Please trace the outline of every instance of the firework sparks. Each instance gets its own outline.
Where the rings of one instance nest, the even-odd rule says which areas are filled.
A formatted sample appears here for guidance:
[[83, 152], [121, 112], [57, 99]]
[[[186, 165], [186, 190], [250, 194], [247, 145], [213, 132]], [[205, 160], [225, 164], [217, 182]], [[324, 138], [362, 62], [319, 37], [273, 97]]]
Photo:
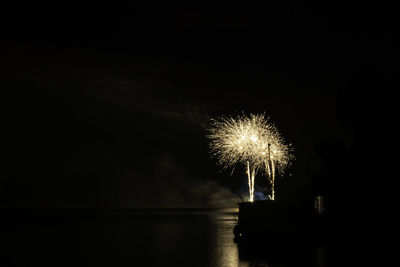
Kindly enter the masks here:
[[270, 199], [274, 200], [275, 196], [274, 189], [275, 176], [276, 170], [282, 174], [285, 169], [293, 158], [291, 152], [292, 150], [290, 145], [286, 145], [284, 140], [273, 124], [268, 122], [268, 118], [263, 114], [250, 114], [250, 116], [240, 115], [236, 117], [223, 117], [213, 120], [209, 130], [210, 148], [212, 157], [217, 159], [219, 165], [226, 169], [239, 164], [245, 165], [248, 178], [250, 201], [254, 201], [254, 183], [256, 174], [259, 172], [266, 174], [268, 180], [271, 186], [271, 192]]

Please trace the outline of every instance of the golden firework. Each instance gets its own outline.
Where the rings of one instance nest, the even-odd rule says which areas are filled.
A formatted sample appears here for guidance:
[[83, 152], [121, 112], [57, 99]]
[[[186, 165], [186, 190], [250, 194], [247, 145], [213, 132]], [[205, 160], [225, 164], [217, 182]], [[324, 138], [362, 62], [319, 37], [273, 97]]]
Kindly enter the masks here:
[[276, 128], [275, 125], [269, 122], [269, 118], [262, 114], [251, 114], [247, 116], [243, 114], [236, 117], [221, 117], [212, 120], [211, 126], [209, 130], [208, 138], [210, 139], [210, 148], [212, 157], [217, 159], [219, 165], [225, 169], [240, 164], [245, 165], [248, 177], [250, 201], [254, 201], [254, 185], [255, 175], [259, 172], [265, 173], [271, 185], [271, 192], [270, 199], [274, 200], [275, 196], [274, 191], [275, 170], [282, 173], [293, 158], [291, 145], [287, 145], [285, 141]]

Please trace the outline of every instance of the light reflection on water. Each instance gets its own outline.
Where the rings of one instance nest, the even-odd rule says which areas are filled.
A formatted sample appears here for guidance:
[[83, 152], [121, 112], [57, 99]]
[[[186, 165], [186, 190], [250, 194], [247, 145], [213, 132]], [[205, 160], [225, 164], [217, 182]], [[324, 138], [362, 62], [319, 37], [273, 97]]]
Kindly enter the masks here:
[[[261, 267], [286, 266], [311, 266], [322, 267], [326, 266], [325, 249], [323, 245], [315, 246], [302, 246], [302, 243], [288, 244], [281, 244], [275, 250], [268, 246], [257, 245], [254, 247], [250, 244], [238, 244], [233, 241], [233, 229], [237, 222], [237, 218], [236, 214], [222, 215], [224, 214], [213, 215], [216, 227], [215, 234], [216, 238], [214, 242], [215, 250], [213, 257], [214, 261], [209, 266], [244, 267], [257, 266]], [[269, 241], [265, 240], [266, 245]]]
[[247, 267], [251, 266], [268, 267], [267, 261], [265, 260], [255, 258], [253, 259], [240, 259], [239, 254], [239, 248], [237, 244], [233, 241], [233, 229], [237, 222], [237, 214], [222, 215], [224, 214], [219, 214], [214, 216], [214, 218], [216, 225], [216, 229], [215, 233], [216, 237], [215, 242], [215, 251], [213, 257], [216, 263], [212, 262], [210, 266], [233, 267]]
[[[216, 230], [215, 251], [214, 258], [216, 262], [215, 266], [227, 267], [230, 266], [239, 266], [239, 258], [238, 249], [237, 245], [233, 241], [233, 228], [236, 223], [236, 219], [232, 218], [232, 215], [228, 219], [226, 215], [225, 218], [220, 218], [216, 219]], [[245, 264], [241, 266], [246, 266]]]
[[237, 210], [219, 211], [178, 211], [169, 211], [123, 212], [110, 216], [84, 217], [80, 216], [70, 217], [59, 217], [55, 219], [51, 216], [44, 216], [22, 221], [10, 229], [1, 229], [8, 233], [10, 239], [20, 238], [10, 250], [6, 257], [0, 258], [0, 262], [10, 262], [10, 265], [23, 266], [36, 263], [63, 266], [79, 265], [98, 266], [188, 266], [242, 267], [253, 266], [323, 266], [323, 250], [304, 250], [296, 254], [288, 250], [272, 252], [261, 247], [256, 254], [251, 248], [240, 246], [233, 241], [233, 229], [237, 221]]

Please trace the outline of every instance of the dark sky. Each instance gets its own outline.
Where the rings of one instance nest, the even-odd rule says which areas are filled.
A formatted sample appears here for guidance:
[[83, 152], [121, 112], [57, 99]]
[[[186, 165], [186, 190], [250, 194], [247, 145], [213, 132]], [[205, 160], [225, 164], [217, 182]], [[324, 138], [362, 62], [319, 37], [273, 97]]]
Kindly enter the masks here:
[[[225, 171], [221, 173], [209, 157], [206, 129], [211, 117], [242, 112], [266, 112], [287, 140], [294, 144], [296, 160], [286, 176], [290, 178], [293, 196], [322, 192], [339, 198], [348, 194], [369, 195], [375, 190], [372, 184], [380, 168], [365, 168], [378, 163], [366, 155], [381, 152], [388, 146], [381, 143], [393, 122], [389, 116], [394, 111], [392, 89], [396, 88], [398, 67], [394, 8], [387, 6], [375, 6], [340, 4], [321, 4], [317, 2], [307, 4], [296, 2], [268, 6], [190, 7], [154, 6], [150, 7], [106, 5], [86, 6], [14, 6], [5, 8], [1, 20], [1, 85], [3, 96], [3, 122], [5, 166], [0, 182], [0, 207], [84, 207], [227, 206], [238, 202], [233, 186], [242, 192], [246, 185], [246, 178], [237, 170], [231, 178]], [[280, 182], [278, 196], [288, 197], [287, 184]], [[343, 189], [343, 183], [348, 183], [348, 189]]]

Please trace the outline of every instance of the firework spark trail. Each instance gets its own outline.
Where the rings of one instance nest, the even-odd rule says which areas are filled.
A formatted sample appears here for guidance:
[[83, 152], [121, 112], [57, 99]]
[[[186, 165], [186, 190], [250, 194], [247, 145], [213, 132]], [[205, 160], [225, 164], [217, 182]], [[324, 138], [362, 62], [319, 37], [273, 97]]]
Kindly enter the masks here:
[[286, 144], [283, 138], [279, 133], [273, 124], [268, 122], [268, 118], [263, 114], [250, 114], [250, 116], [240, 115], [236, 117], [221, 117], [213, 121], [209, 130], [209, 134], [211, 155], [218, 160], [218, 164], [225, 169], [233, 167], [237, 164], [245, 164], [248, 177], [250, 201], [254, 201], [254, 183], [257, 172], [261, 172], [265, 173], [271, 186], [271, 194], [270, 199], [275, 199], [274, 189], [275, 169], [282, 174], [284, 170], [293, 158], [291, 146]]
[[246, 171], [248, 176], [248, 180], [249, 190], [250, 199], [251, 203], [253, 201], [252, 188], [252, 182], [250, 170], [249, 163], [249, 161], [247, 161], [247, 171]]
[[251, 191], [250, 198], [250, 202], [253, 202], [254, 200], [254, 189], [255, 175], [255, 171], [253, 168], [251, 175]]

